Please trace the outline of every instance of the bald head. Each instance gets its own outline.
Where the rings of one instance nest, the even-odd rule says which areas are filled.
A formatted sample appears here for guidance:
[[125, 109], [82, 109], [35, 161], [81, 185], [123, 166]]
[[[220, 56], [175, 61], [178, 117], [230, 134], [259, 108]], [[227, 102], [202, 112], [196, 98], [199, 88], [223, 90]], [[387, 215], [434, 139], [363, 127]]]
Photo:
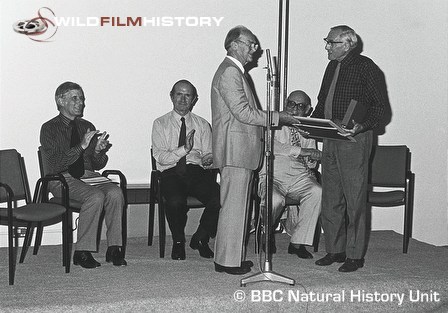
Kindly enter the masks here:
[[311, 105], [311, 101], [310, 98], [304, 91], [300, 90], [296, 90], [296, 91], [291, 92], [289, 96], [288, 95], [288, 100], [295, 101], [293, 102], [300, 103], [306, 103], [310, 105]]
[[309, 115], [311, 107], [311, 102], [310, 98], [304, 91], [300, 90], [296, 90], [296, 91], [291, 92], [287, 99], [287, 101], [285, 109], [289, 114], [297, 116], [305, 116]]

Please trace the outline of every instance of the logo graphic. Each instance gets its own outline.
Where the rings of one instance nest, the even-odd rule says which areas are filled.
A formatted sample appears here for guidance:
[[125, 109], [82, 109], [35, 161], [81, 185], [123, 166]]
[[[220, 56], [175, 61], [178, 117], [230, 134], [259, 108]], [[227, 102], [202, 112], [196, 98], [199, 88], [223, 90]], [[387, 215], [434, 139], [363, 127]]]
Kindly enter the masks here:
[[54, 21], [56, 17], [54, 13], [50, 8], [46, 7], [41, 7], [37, 13], [37, 17], [27, 20], [20, 20], [13, 24], [13, 29], [18, 33], [26, 35], [29, 38], [34, 41], [41, 42], [50, 42], [52, 37], [56, 34], [58, 27]]

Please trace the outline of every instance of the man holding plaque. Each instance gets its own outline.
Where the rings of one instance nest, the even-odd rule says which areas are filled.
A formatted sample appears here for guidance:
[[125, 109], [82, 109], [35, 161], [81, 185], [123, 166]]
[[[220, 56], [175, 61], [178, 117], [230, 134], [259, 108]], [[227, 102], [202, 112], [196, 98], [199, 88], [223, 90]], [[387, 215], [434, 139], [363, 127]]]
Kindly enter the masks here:
[[357, 142], [329, 139], [323, 139], [322, 174], [322, 226], [324, 230], [327, 255], [315, 262], [318, 266], [326, 266], [336, 262], [345, 264], [338, 268], [340, 272], [352, 272], [364, 266], [364, 256], [366, 248], [366, 224], [368, 169], [373, 137], [373, 129], [378, 123], [383, 114], [387, 99], [383, 73], [372, 60], [359, 54], [357, 50], [358, 38], [354, 30], [347, 26], [341, 25], [332, 28], [324, 40], [330, 62], [326, 69], [318, 97], [318, 103], [312, 117], [329, 119], [342, 126], [346, 131], [345, 136], [352, 136]]

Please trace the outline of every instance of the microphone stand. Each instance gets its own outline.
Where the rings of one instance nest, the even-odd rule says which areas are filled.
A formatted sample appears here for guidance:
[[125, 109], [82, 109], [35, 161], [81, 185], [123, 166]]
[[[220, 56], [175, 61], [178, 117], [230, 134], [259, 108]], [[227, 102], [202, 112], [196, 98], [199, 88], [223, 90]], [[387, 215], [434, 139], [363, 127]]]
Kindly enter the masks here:
[[271, 128], [272, 120], [272, 113], [271, 109], [272, 105], [271, 100], [272, 95], [271, 90], [275, 85], [275, 78], [276, 74], [273, 71], [270, 53], [270, 49], [266, 49], [267, 61], [267, 111], [266, 118], [265, 143], [266, 180], [265, 187], [265, 208], [263, 211], [264, 230], [265, 256], [264, 266], [262, 266], [261, 271], [242, 279], [240, 284], [243, 288], [249, 283], [268, 281], [288, 284], [292, 286], [295, 286], [295, 280], [272, 271], [272, 254], [270, 250], [270, 238], [272, 227], [272, 132]]

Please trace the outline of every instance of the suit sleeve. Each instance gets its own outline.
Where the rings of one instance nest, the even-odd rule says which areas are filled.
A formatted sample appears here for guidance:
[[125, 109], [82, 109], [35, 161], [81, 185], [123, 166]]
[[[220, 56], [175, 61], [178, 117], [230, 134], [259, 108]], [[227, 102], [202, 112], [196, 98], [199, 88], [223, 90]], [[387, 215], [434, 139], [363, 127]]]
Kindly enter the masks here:
[[[246, 94], [243, 83], [243, 77], [237, 68], [231, 66], [225, 69], [219, 82], [219, 89], [225, 103], [234, 117], [240, 122], [246, 124], [260, 126], [266, 126], [266, 112], [257, 109], [255, 102], [251, 105], [249, 101], [254, 101], [252, 94], [248, 95]], [[273, 124], [278, 126], [278, 114], [273, 114]]]

